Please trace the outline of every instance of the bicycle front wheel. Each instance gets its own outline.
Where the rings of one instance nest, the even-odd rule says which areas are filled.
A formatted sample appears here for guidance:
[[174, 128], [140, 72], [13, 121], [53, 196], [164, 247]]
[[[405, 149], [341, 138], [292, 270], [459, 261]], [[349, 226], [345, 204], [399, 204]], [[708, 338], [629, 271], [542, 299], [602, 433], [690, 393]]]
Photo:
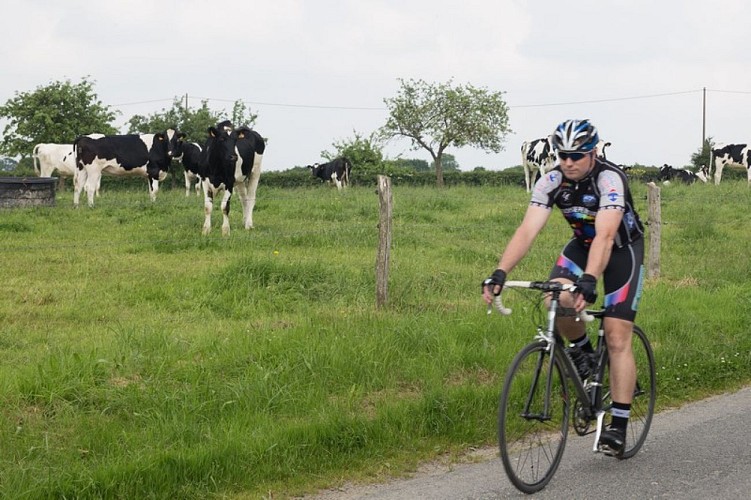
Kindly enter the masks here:
[[629, 458], [636, 454], [642, 446], [650, 429], [656, 400], [656, 371], [653, 351], [647, 337], [639, 327], [635, 325], [633, 330], [632, 341], [632, 349], [636, 364], [637, 378], [627, 431], [626, 443], [623, 458]]
[[525, 493], [533, 493], [545, 487], [553, 476], [560, 463], [564, 451], [568, 430], [568, 389], [563, 369], [558, 360], [552, 360], [546, 343], [540, 342], [528, 345], [519, 352], [508, 369], [500, 398], [498, 422], [500, 454], [506, 474], [515, 487]]

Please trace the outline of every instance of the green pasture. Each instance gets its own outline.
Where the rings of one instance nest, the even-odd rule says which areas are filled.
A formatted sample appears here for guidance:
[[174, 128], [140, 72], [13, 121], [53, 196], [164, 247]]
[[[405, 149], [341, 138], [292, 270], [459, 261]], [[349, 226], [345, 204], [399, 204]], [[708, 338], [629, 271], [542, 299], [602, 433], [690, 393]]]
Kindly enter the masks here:
[[[262, 176], [252, 231], [242, 230], [239, 200], [233, 200], [231, 236], [222, 238], [219, 208], [214, 210], [214, 232], [202, 237], [203, 204], [194, 194], [186, 198], [182, 186], [162, 190], [152, 205], [144, 184], [105, 190], [94, 208], [73, 209], [70, 189], [58, 193], [56, 207], [0, 210], [0, 498], [290, 498], [349, 481], [382, 481], [411, 471], [421, 460], [457, 456], [470, 448], [496, 444], [497, 399], [506, 365], [533, 333], [526, 301], [518, 300], [512, 317], [488, 316], [479, 294], [481, 281], [495, 267], [500, 249], [520, 221], [529, 196], [519, 187], [394, 187], [394, 216], [388, 306], [375, 307], [375, 264], [378, 241], [378, 198], [373, 187], [358, 186], [341, 193], [324, 186], [282, 189], [264, 186]], [[751, 381], [751, 259], [749, 253], [751, 191], [743, 180], [720, 184], [662, 187], [661, 276], [647, 282], [638, 321], [651, 339], [657, 360], [659, 410], [741, 386]], [[557, 212], [529, 255], [511, 276], [516, 279], [543, 279], [570, 231]], [[646, 220], [646, 186], [634, 185], [637, 207]]]

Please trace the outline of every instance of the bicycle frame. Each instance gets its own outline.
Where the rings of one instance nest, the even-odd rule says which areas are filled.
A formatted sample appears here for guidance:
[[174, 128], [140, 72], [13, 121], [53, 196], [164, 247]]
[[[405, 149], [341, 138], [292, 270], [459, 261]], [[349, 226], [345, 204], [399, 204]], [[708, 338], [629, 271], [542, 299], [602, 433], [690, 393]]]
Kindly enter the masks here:
[[[560, 294], [570, 288], [566, 285], [555, 286], [549, 283], [545, 291], [550, 292], [550, 302], [548, 308], [546, 329], [538, 328], [535, 340], [546, 343], [546, 352], [563, 366], [566, 377], [571, 383], [579, 401], [588, 403], [585, 409], [588, 415], [594, 415], [596, 420], [595, 438], [593, 448], [594, 453], [599, 451], [597, 444], [600, 436], [605, 415], [608, 408], [603, 405], [602, 398], [602, 388], [607, 357], [607, 350], [602, 322], [602, 311], [587, 311], [580, 319], [588, 322], [599, 318], [598, 337], [596, 351], [599, 354], [595, 371], [592, 378], [586, 385], [582, 382], [572, 361], [559, 346], [559, 337], [555, 332], [555, 324], [560, 303]], [[544, 415], [533, 415], [529, 411], [533, 395], [536, 390], [542, 368], [543, 362], [542, 356], [538, 361], [535, 373], [534, 382], [531, 386], [525, 407], [524, 416], [528, 418], [535, 418], [542, 421], [550, 419], [550, 402], [554, 369], [554, 363], [550, 363], [545, 374], [545, 388]], [[503, 308], [499, 301], [495, 306], [504, 314], [510, 314], [510, 310]], [[544, 283], [537, 283], [536, 288], [544, 289]]]

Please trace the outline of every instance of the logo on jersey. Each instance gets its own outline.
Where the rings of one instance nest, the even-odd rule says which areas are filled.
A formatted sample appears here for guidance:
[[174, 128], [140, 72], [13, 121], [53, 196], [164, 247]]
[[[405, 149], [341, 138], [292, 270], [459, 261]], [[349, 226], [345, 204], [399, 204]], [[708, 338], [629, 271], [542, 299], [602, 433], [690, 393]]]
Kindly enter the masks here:
[[569, 190], [562, 190], [559, 195], [558, 202], [560, 207], [571, 207], [573, 204], [573, 193]]
[[597, 197], [591, 194], [585, 194], [582, 198], [582, 204], [587, 207], [590, 208], [594, 207], [597, 203]]

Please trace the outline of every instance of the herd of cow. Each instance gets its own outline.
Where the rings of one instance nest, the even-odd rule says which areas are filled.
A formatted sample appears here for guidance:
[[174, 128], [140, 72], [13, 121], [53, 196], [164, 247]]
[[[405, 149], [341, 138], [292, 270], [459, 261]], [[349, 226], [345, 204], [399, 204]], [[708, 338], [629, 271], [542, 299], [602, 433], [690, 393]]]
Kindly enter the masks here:
[[[93, 208], [95, 198], [99, 193], [102, 174], [121, 176], [139, 176], [147, 178], [150, 197], [155, 202], [160, 182], [166, 178], [172, 160], [179, 160], [184, 165], [186, 196], [190, 194], [191, 186], [194, 181], [197, 195], [203, 187], [204, 199], [204, 235], [210, 232], [214, 198], [221, 195], [221, 208], [223, 216], [222, 235], [228, 235], [230, 231], [229, 217], [230, 201], [236, 187], [239, 194], [243, 212], [244, 229], [252, 228], [257, 186], [260, 178], [262, 157], [265, 151], [265, 141], [259, 133], [245, 126], [235, 127], [227, 120], [209, 128], [204, 146], [186, 141], [186, 135], [173, 129], [151, 134], [108, 135], [94, 134], [77, 137], [73, 144], [36, 144], [32, 154], [37, 175], [48, 178], [56, 171], [62, 177], [72, 177], [74, 186], [73, 205], [78, 208], [81, 194], [85, 187], [89, 206]], [[352, 166], [346, 158], [338, 158], [328, 163], [309, 165], [313, 176], [335, 184], [339, 190], [348, 185]]]
[[[729, 164], [738, 164], [744, 166], [747, 171], [748, 182], [751, 186], [751, 152], [746, 144], [718, 145], [711, 150], [709, 166], [704, 165], [695, 173], [685, 169], [678, 169], [666, 164], [660, 167], [657, 180], [664, 182], [678, 180], [690, 184], [699, 180], [706, 183], [712, 175], [710, 167], [714, 166], [714, 183], [719, 185], [724, 167]], [[529, 192], [535, 178], [533, 174], [537, 177], [553, 168], [556, 162], [556, 157], [549, 137], [524, 142], [521, 147], [522, 161], [526, 188]], [[606, 160], [605, 148], [612, 146], [610, 142], [600, 141], [597, 147], [597, 155]], [[625, 171], [628, 167], [621, 165], [617, 166]]]
[[[222, 235], [230, 233], [229, 214], [230, 200], [236, 186], [241, 200], [244, 229], [253, 228], [253, 213], [265, 146], [265, 142], [259, 133], [245, 126], [234, 127], [231, 122], [225, 121], [209, 128], [205, 145], [186, 142], [186, 135], [173, 129], [151, 134], [108, 135], [92, 134], [78, 137], [73, 144], [37, 144], [33, 151], [35, 169], [38, 175], [48, 178], [56, 170], [61, 177], [72, 177], [74, 184], [73, 204], [78, 208], [81, 192], [86, 189], [88, 205], [92, 207], [99, 190], [102, 174], [143, 176], [147, 178], [150, 197], [154, 202], [159, 188], [159, 182], [165, 179], [173, 159], [181, 161], [184, 167], [186, 196], [190, 194], [191, 185], [194, 181], [197, 194], [203, 186], [204, 200], [204, 235], [210, 232], [214, 198], [222, 194], [221, 207], [223, 216]], [[751, 156], [747, 144], [732, 144], [712, 148], [709, 167], [704, 166], [696, 173], [683, 169], [676, 169], [666, 164], [660, 168], [658, 179], [664, 182], [674, 180], [692, 183], [698, 179], [706, 183], [714, 166], [714, 184], [719, 184], [724, 167], [728, 164], [739, 164], [746, 167], [751, 185]], [[534, 173], [538, 176], [554, 167], [556, 158], [550, 139], [546, 137], [522, 143], [521, 150], [526, 189], [530, 191]], [[352, 165], [347, 158], [338, 158], [327, 163], [308, 165], [313, 176], [335, 184], [340, 191], [349, 184]], [[606, 159], [605, 149], [612, 144], [601, 140], [597, 147], [597, 155]]]

